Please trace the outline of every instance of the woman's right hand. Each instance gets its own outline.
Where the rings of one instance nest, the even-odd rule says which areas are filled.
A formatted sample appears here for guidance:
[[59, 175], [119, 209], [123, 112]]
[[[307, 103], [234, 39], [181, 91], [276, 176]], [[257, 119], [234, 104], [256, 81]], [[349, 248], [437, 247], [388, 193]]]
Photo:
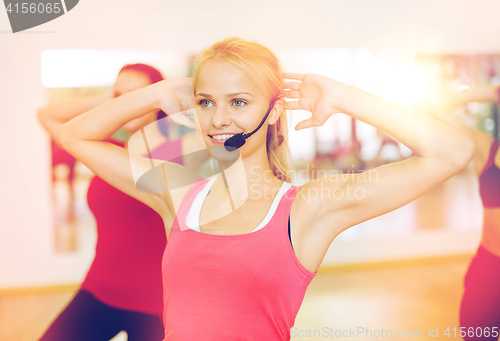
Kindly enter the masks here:
[[159, 100], [158, 107], [162, 110], [176, 123], [183, 125], [190, 128], [195, 129], [195, 125], [193, 120], [188, 117], [194, 115], [195, 98], [193, 92], [192, 78], [174, 78], [162, 81], [155, 84]]

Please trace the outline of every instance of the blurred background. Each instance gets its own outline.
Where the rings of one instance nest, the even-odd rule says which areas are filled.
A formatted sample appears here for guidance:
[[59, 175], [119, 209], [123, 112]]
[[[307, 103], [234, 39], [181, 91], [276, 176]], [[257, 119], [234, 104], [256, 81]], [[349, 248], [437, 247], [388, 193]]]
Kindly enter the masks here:
[[[53, 21], [26, 31], [12, 34], [6, 13], [0, 9], [0, 143], [2, 154], [0, 170], [0, 340], [36, 340], [78, 287], [92, 260], [96, 239], [95, 222], [87, 206], [85, 195], [92, 173], [80, 163], [52, 162], [56, 152], [48, 135], [37, 121], [36, 112], [43, 105], [109, 92], [123, 64], [139, 62], [157, 67], [166, 78], [190, 76], [195, 53], [221, 39], [231, 36], [260, 41], [278, 55], [286, 72], [313, 72], [328, 76], [408, 106], [417, 98], [489, 84], [500, 84], [500, 2], [491, 0], [419, 1], [378, 0], [264, 1], [244, 2], [215, 0], [208, 2], [82, 0], [71, 12]], [[379, 329], [423, 330], [423, 340], [428, 336], [428, 328], [458, 328], [458, 311], [465, 269], [479, 242], [483, 214], [477, 184], [469, 164], [465, 170], [417, 200], [391, 213], [356, 226], [343, 233], [334, 241], [317, 276], [308, 290], [296, 324], [298, 330], [329, 328], [369, 327]], [[290, 141], [297, 186], [314, 178], [323, 171], [358, 172], [411, 156], [411, 151], [384, 133], [342, 114], [334, 115], [324, 126], [297, 132], [292, 128], [309, 114], [297, 111], [290, 115]], [[471, 102], [461, 114], [469, 124], [499, 138], [498, 105]], [[127, 139], [125, 132], [118, 132], [116, 138]]]

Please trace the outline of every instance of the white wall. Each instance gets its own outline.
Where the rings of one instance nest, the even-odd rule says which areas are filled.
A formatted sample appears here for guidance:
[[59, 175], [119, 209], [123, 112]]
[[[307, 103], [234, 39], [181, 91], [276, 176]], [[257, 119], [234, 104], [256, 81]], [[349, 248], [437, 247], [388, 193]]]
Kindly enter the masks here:
[[135, 1], [117, 0], [80, 0], [79, 4], [67, 14], [51, 22], [24, 32], [12, 35], [6, 13], [0, 9], [0, 206], [0, 288], [78, 282], [82, 277], [90, 260], [88, 254], [62, 257], [54, 255], [52, 243], [52, 225], [49, 201], [49, 148], [47, 136], [36, 121], [35, 110], [46, 102], [46, 92], [40, 81], [40, 54], [47, 49], [158, 49], [181, 54], [197, 51], [219, 39], [234, 35], [249, 39], [256, 39], [276, 51], [302, 48], [340, 47], [396, 48], [419, 53], [500, 53], [499, 4], [498, 0], [413, 0], [336, 0], [306, 1], [291, 0], [281, 1], [257, 0], [250, 1], [150, 0]]

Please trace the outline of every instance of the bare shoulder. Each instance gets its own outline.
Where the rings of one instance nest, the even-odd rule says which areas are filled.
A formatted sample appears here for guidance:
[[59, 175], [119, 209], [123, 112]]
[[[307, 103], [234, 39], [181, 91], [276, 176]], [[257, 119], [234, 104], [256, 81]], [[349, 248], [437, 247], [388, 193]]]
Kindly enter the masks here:
[[202, 178], [197, 173], [182, 165], [176, 163], [163, 160], [149, 159], [134, 155], [130, 155], [136, 189], [141, 192], [153, 194], [156, 198], [156, 209], [162, 216], [167, 215], [174, 217], [184, 197], [191, 187]]

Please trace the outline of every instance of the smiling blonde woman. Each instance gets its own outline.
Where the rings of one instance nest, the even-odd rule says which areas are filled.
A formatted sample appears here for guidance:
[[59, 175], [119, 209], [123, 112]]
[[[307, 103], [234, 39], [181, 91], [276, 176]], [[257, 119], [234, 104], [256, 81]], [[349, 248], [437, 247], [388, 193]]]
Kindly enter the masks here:
[[[290, 340], [290, 333], [308, 285], [315, 275], [329, 246], [338, 234], [350, 227], [403, 206], [461, 170], [471, 160], [473, 144], [459, 132], [423, 115], [414, 115], [409, 109], [324, 76], [312, 74], [282, 74], [278, 59], [269, 49], [257, 43], [235, 38], [229, 38], [212, 46], [200, 54], [193, 79], [172, 79], [131, 92], [92, 110], [66, 124], [60, 131], [63, 144], [73, 155], [114, 186], [151, 207], [163, 217], [168, 241], [163, 260], [165, 340]], [[377, 176], [371, 181], [362, 173], [343, 178], [326, 176], [297, 187], [291, 184], [286, 115], [286, 110], [309, 110], [313, 117], [299, 123], [294, 129], [304, 129], [321, 125], [334, 113], [342, 112], [385, 131], [414, 151], [415, 156], [403, 161], [390, 164], [372, 170]], [[179, 113], [193, 108], [197, 133], [218, 163], [220, 173], [208, 179], [201, 178], [195, 173], [166, 161], [162, 165], [169, 189], [177, 187], [168, 194], [137, 190], [132, 178], [127, 151], [105, 140], [122, 125], [155, 109]], [[257, 128], [267, 113], [264, 124], [238, 150], [226, 151], [224, 142], [233, 135], [247, 134]], [[175, 183], [190, 184], [179, 188]]]

